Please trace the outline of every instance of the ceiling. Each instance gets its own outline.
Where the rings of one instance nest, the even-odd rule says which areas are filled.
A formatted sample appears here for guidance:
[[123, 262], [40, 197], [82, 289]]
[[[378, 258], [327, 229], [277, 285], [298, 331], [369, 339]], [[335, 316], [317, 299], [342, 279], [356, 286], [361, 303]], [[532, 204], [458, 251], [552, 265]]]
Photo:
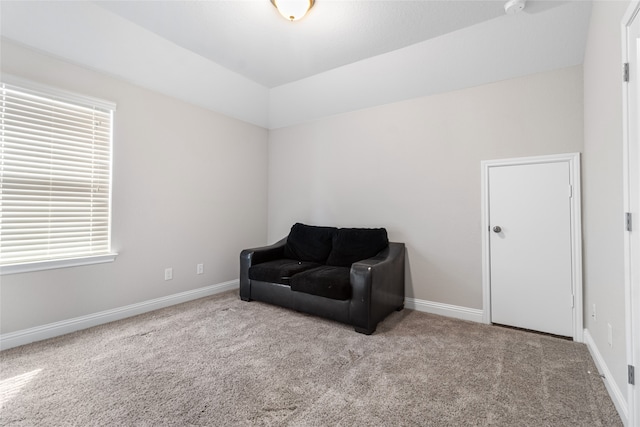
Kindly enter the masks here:
[[[504, 14], [504, 0], [318, 0], [307, 16], [296, 22], [285, 21], [268, 0], [145, 1], [139, 0], [66, 1], [62, 0], [34, 1], [0, 0], [1, 69], [4, 76], [13, 75], [58, 87], [68, 87], [65, 75], [50, 70], [43, 75], [32, 69], [29, 51], [65, 61], [271, 130], [341, 113], [582, 64], [590, 19], [591, 1], [528, 0], [524, 12], [511, 16]], [[91, 88], [86, 94], [99, 97], [100, 88]], [[56, 62], [43, 62], [52, 68]]]
[[[318, 0], [308, 15], [299, 21], [290, 22], [281, 17], [268, 0], [246, 0], [220, 1], [101, 1], [96, 4], [182, 47], [200, 55], [269, 88], [275, 87], [426, 40], [505, 15], [503, 1], [497, 0], [444, 1], [428, 0], [409, 1], [403, 0]], [[567, 2], [528, 0], [526, 13], [536, 13]]]

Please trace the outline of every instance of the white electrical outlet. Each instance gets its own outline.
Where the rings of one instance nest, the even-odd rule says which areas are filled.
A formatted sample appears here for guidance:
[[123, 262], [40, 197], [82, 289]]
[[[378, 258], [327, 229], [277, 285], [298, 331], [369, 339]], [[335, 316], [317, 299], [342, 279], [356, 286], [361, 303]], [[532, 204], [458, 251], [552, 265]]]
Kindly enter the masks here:
[[172, 280], [173, 277], [172, 268], [165, 268], [164, 276], [164, 280]]
[[201, 275], [204, 273], [204, 265], [202, 263], [198, 263], [200, 264], [197, 264], [196, 274]]
[[607, 326], [608, 330], [608, 343], [611, 348], [612, 346], [612, 327], [608, 322]]
[[592, 306], [592, 317], [594, 321], [597, 321], [596, 309], [596, 305], [595, 302]]

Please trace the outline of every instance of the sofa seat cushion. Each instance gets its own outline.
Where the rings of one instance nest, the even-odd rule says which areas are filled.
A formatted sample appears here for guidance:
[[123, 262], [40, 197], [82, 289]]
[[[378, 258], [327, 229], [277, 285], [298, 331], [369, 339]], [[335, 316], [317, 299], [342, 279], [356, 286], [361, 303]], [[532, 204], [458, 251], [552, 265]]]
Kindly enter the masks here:
[[387, 247], [389, 243], [386, 228], [371, 229], [363, 228], [341, 228], [334, 234], [332, 244], [332, 249], [325, 264], [333, 266], [349, 267], [355, 262], [370, 258], [374, 256]]
[[321, 266], [297, 274], [292, 277], [290, 282], [291, 290], [324, 297], [337, 300], [346, 300], [351, 298], [350, 269], [346, 267], [326, 266]]
[[327, 227], [313, 226], [297, 223], [292, 226], [284, 250], [284, 257], [305, 262], [314, 262], [324, 264], [332, 248], [332, 239], [337, 229], [333, 227]]
[[249, 268], [248, 274], [249, 279], [254, 280], [272, 283], [277, 283], [286, 285], [290, 285], [290, 278], [294, 275], [301, 272], [318, 267], [321, 264], [310, 262], [306, 262], [289, 259], [281, 259], [258, 264], [257, 264]]

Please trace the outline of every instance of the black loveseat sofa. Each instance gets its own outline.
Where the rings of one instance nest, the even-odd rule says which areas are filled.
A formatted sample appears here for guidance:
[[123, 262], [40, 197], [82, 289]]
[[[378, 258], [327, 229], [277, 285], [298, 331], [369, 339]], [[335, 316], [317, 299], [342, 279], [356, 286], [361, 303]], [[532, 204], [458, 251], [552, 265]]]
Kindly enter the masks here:
[[394, 310], [401, 310], [404, 306], [404, 271], [405, 247], [403, 243], [389, 242], [385, 229], [319, 227], [296, 223], [287, 237], [270, 246], [243, 250], [240, 256], [240, 298], [245, 301], [258, 300], [353, 325], [356, 331], [367, 335], [374, 332], [378, 323]]

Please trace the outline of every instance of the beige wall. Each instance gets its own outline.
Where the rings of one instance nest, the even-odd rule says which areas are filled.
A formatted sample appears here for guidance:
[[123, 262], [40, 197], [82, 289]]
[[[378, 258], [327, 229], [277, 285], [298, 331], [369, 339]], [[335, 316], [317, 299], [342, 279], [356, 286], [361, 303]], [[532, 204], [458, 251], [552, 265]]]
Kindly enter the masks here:
[[583, 95], [582, 66], [564, 69], [339, 115], [314, 122], [271, 131], [269, 137], [269, 175], [268, 226], [270, 243], [281, 238], [296, 221], [319, 225], [387, 227], [391, 240], [406, 242], [409, 268], [406, 293], [408, 297], [478, 309], [482, 309], [481, 238], [481, 160], [573, 152], [581, 152], [583, 147]]
[[[584, 93], [585, 149], [583, 164], [584, 197], [583, 204], [585, 324], [605, 362], [612, 374], [618, 387], [626, 399], [626, 363], [623, 240], [624, 239], [622, 178], [622, 89], [621, 24], [623, 15], [628, 6], [628, 1], [605, 2], [595, 1], [593, 6], [584, 64]], [[607, 324], [611, 324], [613, 331], [613, 346], [609, 347], [607, 340]], [[591, 317], [593, 303], [597, 306], [597, 322]]]
[[[391, 239], [408, 244], [407, 297], [482, 309], [480, 195], [480, 160], [583, 151], [583, 197], [585, 324], [621, 392], [626, 391], [622, 206], [622, 136], [620, 22], [629, 2], [595, 2], [593, 6], [584, 65], [333, 116], [309, 123], [270, 131], [152, 92], [105, 75], [2, 41], [1, 72], [117, 103], [114, 144], [113, 243], [120, 255], [114, 263], [0, 277], [0, 333], [4, 334], [235, 279], [240, 249], [280, 239], [295, 221], [341, 226], [388, 227]], [[163, 268], [174, 267], [174, 281], [163, 281]], [[607, 323], [613, 326], [613, 347], [607, 345]], [[205, 262], [205, 275], [195, 276], [195, 264]], [[590, 315], [594, 302], [597, 306], [597, 322]]]
[[[266, 221], [267, 135], [266, 130], [123, 82], [99, 73], [75, 66], [3, 41], [2, 46], [2, 72], [67, 90], [116, 102], [114, 139], [113, 206], [113, 247], [120, 254], [114, 263], [2, 276], [0, 286], [1, 333], [7, 333], [237, 279], [239, 251], [243, 248], [264, 244], [267, 234]], [[164, 267], [173, 267], [174, 280], [164, 281]], [[197, 263], [205, 263], [205, 275], [195, 275]]]
[[[621, 391], [626, 390], [622, 233], [622, 126], [620, 66], [620, 22], [628, 2], [595, 2], [593, 8], [584, 66], [578, 66], [333, 116], [310, 123], [269, 131], [32, 51], [2, 40], [1, 72], [117, 103], [114, 144], [113, 245], [120, 254], [114, 263], [0, 277], [0, 330], [3, 334], [236, 279], [240, 249], [282, 238], [295, 221], [342, 226], [387, 227], [393, 240], [406, 242], [408, 251], [407, 297], [482, 309], [480, 195], [480, 160], [583, 151], [583, 191], [585, 324]], [[174, 267], [174, 281], [163, 281], [163, 268]], [[606, 324], [613, 325], [613, 347], [607, 345]], [[195, 276], [195, 264], [205, 262], [205, 275]], [[598, 312], [597, 323], [590, 316], [594, 302]]]

